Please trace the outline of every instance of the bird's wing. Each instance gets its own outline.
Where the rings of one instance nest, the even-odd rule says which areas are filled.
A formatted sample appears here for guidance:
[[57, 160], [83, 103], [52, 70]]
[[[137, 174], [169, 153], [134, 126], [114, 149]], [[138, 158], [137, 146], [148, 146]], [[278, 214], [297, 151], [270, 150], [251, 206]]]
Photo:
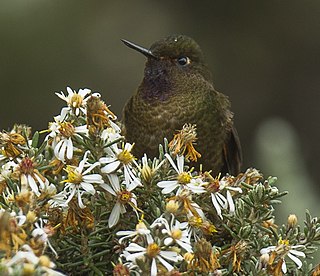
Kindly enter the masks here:
[[224, 145], [223, 150], [224, 157], [225, 161], [224, 163], [225, 163], [224, 167], [222, 171], [227, 172], [231, 173], [230, 174], [235, 176], [239, 174], [240, 172], [242, 161], [242, 153], [241, 146], [238, 134], [236, 129], [233, 125], [230, 132], [229, 138]]

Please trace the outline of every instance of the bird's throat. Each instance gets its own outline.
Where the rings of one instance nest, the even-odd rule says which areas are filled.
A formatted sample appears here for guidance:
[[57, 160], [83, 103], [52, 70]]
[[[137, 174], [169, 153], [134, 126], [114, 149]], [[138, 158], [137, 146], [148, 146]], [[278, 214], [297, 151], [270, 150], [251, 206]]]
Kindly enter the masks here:
[[138, 92], [143, 99], [144, 100], [149, 102], [160, 101], [165, 101], [169, 98], [172, 93], [173, 89], [172, 85], [173, 83], [168, 72], [166, 68], [160, 67], [154, 66], [156, 67], [146, 66], [144, 78], [139, 88]]

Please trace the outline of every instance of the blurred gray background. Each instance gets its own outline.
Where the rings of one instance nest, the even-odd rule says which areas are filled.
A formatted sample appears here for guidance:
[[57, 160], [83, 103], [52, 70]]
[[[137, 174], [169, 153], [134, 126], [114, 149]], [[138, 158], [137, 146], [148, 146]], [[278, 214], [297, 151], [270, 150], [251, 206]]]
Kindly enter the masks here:
[[241, 139], [244, 153], [244, 169], [250, 166], [258, 167], [266, 175], [277, 175], [279, 189], [291, 191], [279, 211], [283, 211], [281, 218], [284, 222], [288, 213], [296, 213], [301, 223], [307, 208], [316, 216], [320, 210], [318, 202], [319, 187], [320, 133], [319, 112], [320, 92], [320, 34], [320, 1], [222, 1], [146, 1], [19, 0], [7, 0], [0, 3], [0, 78], [1, 92], [0, 129], [9, 129], [15, 122], [29, 124], [36, 130], [46, 129], [48, 124], [65, 104], [53, 94], [70, 86], [75, 89], [86, 87], [101, 92], [105, 101], [119, 117], [124, 104], [138, 85], [142, 77], [145, 58], [121, 44], [120, 38], [125, 38], [148, 47], [156, 40], [173, 33], [180, 33], [190, 35], [201, 45], [213, 74], [216, 89], [228, 95], [231, 99], [237, 128]]

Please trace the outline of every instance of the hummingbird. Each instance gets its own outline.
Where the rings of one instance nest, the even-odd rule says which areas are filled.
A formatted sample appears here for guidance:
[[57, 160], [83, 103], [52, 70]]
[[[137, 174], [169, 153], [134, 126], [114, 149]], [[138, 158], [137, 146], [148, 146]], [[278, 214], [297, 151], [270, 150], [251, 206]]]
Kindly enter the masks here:
[[233, 114], [230, 110], [230, 102], [227, 96], [215, 90], [212, 80], [211, 74], [199, 45], [191, 38], [185, 35], [172, 35], [153, 43], [149, 49], [145, 48], [127, 40], [121, 39], [125, 45], [141, 53], [147, 58], [142, 81], [135, 93], [124, 106], [123, 113], [124, 135], [129, 142], [134, 143], [133, 154], [140, 158], [146, 153], [148, 157], [155, 157], [159, 155], [158, 149], [164, 138], [171, 140], [177, 130], [181, 130], [184, 124], [196, 124], [197, 138], [196, 148], [201, 154], [199, 161], [202, 165], [204, 170], [211, 171], [215, 176], [219, 173], [229, 173], [236, 176], [239, 172], [242, 160], [241, 146], [238, 135], [233, 123]]

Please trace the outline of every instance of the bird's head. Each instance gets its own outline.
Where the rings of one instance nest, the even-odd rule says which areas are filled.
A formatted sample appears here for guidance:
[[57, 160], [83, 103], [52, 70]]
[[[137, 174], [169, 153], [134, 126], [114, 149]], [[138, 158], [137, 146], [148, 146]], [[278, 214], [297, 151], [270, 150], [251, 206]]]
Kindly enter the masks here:
[[211, 75], [204, 60], [202, 52], [198, 44], [190, 37], [183, 35], [172, 35], [157, 41], [151, 45], [150, 49], [147, 49], [131, 42], [127, 40], [122, 40], [127, 46], [143, 54], [148, 58], [145, 71], [145, 77], [156, 78], [170, 74], [170, 76], [180, 76], [194, 74], [200, 75], [206, 80], [211, 80]]

